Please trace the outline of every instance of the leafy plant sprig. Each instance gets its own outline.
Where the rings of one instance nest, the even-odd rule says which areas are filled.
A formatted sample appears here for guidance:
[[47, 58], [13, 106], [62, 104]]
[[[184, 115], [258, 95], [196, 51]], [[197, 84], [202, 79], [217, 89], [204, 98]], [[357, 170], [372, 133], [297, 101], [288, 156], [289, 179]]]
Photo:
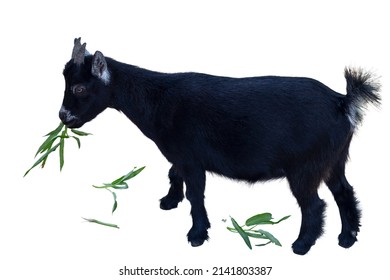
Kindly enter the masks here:
[[245, 225], [241, 226], [238, 224], [234, 218], [230, 217], [233, 227], [227, 227], [228, 230], [234, 233], [239, 233], [242, 238], [250, 250], [252, 246], [250, 238], [252, 238], [268, 240], [268, 242], [254, 245], [257, 246], [264, 246], [272, 243], [278, 246], [282, 246], [279, 240], [275, 237], [269, 232], [258, 228], [259, 225], [265, 225], [270, 224], [272, 225], [277, 224], [289, 218], [290, 215], [284, 217], [277, 221], [273, 221], [272, 222], [273, 218], [271, 213], [264, 213], [258, 214], [253, 216], [246, 220]]
[[[104, 185], [100, 186], [93, 185], [94, 188], [102, 189], [106, 189], [108, 191], [113, 195], [114, 203], [112, 207], [112, 214], [115, 212], [118, 206], [117, 198], [117, 194], [112, 190], [110, 189], [119, 190], [128, 189], [129, 187], [126, 181], [138, 175], [145, 167], [146, 166], [139, 168], [135, 168], [125, 175], [122, 176], [116, 179], [110, 183], [104, 183], [102, 184]], [[82, 218], [86, 221], [106, 226], [113, 227], [120, 229], [117, 225], [100, 221], [95, 219], [90, 219]]]
[[125, 175], [122, 176], [116, 179], [110, 183], [105, 183], [104, 182], [102, 186], [99, 186], [93, 185], [94, 188], [105, 189], [112, 193], [114, 199], [114, 203], [112, 209], [112, 213], [114, 213], [117, 208], [118, 205], [117, 200], [117, 196], [115, 192], [110, 189], [114, 189], [116, 190], [123, 189], [128, 189], [128, 185], [126, 181], [134, 177], [140, 173], [145, 167], [146, 166], [137, 169], [135, 168], [131, 171]]
[[81, 147], [81, 143], [78, 136], [86, 136], [92, 134], [78, 130], [74, 129], [70, 129], [70, 131], [73, 135], [69, 134], [69, 129], [61, 122], [57, 128], [45, 135], [47, 138], [41, 145], [36, 152], [35, 156], [36, 158], [39, 154], [43, 154], [32, 166], [32, 167], [25, 172], [24, 177], [34, 168], [40, 164], [43, 169], [49, 156], [53, 151], [56, 151], [59, 147], [59, 151], [60, 171], [61, 171], [64, 165], [64, 155], [65, 139], [73, 138], [76, 141], [79, 148]]
[[110, 183], [103, 183], [103, 186], [99, 186], [93, 185], [93, 187], [98, 188], [102, 188], [109, 189], [107, 188], [120, 189], [127, 189], [128, 187], [128, 183], [127, 185], [126, 181], [134, 177], [140, 173], [145, 167], [146, 166], [139, 168], [135, 168], [125, 175], [122, 176], [116, 179]]

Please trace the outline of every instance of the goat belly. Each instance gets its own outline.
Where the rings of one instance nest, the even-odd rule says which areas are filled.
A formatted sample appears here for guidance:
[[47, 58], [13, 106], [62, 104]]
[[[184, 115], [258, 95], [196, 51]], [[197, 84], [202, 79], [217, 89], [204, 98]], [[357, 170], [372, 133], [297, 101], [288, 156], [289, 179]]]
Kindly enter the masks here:
[[275, 179], [282, 178], [286, 176], [284, 169], [270, 166], [265, 166], [262, 162], [258, 161], [256, 165], [249, 165], [244, 162], [233, 162], [229, 165], [224, 166], [211, 164], [205, 167], [205, 170], [217, 174], [233, 179], [246, 181], [252, 183], [260, 181], [265, 181]]

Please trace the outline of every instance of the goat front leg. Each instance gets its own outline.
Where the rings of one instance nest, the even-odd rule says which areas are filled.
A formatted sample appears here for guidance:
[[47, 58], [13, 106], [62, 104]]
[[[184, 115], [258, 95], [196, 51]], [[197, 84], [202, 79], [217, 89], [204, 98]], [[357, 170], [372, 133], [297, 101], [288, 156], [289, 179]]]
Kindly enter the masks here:
[[191, 213], [193, 224], [190, 230], [187, 235], [189, 241], [193, 247], [199, 246], [203, 244], [205, 240], [208, 240], [208, 228], [210, 228], [210, 225], [204, 203], [204, 198], [205, 184], [206, 178], [205, 171], [197, 171], [192, 170], [184, 178], [186, 185], [186, 198], [190, 201], [191, 207]]
[[164, 210], [168, 210], [172, 209], [177, 208], [178, 204], [178, 203], [182, 201], [184, 197], [183, 186], [183, 179], [177, 172], [174, 165], [170, 168], [168, 176], [170, 180], [170, 185], [171, 185], [167, 195], [161, 199], [160, 200], [160, 208]]

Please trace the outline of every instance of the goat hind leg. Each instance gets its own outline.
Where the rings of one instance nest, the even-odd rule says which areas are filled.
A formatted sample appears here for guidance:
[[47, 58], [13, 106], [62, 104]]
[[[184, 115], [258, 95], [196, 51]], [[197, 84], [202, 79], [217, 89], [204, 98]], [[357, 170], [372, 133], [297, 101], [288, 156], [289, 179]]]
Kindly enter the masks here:
[[331, 175], [326, 181], [327, 185], [331, 191], [338, 206], [341, 220], [342, 224], [342, 228], [341, 232], [339, 236], [339, 244], [341, 247], [348, 248], [352, 246], [357, 240], [356, 236], [359, 230], [361, 213], [358, 207], [358, 202], [355, 196], [354, 191], [352, 187], [348, 182], [345, 176], [343, 166], [337, 168], [333, 171]]
[[182, 201], [184, 197], [183, 186], [183, 180], [176, 171], [174, 166], [172, 166], [169, 171], [168, 178], [169, 176], [170, 181], [170, 185], [171, 185], [167, 195], [164, 197], [160, 199], [160, 208], [164, 210], [168, 210], [172, 209], [177, 208], [178, 204], [178, 203]]

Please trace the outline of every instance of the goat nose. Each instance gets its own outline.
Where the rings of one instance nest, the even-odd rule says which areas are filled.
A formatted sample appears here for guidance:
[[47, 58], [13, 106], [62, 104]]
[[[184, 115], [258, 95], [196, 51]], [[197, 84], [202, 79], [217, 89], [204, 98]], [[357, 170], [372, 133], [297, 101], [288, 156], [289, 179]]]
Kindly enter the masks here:
[[59, 117], [61, 120], [65, 125], [69, 123], [75, 119], [75, 117], [63, 106], [62, 106], [59, 112]]
[[60, 110], [59, 113], [59, 117], [61, 120], [62, 122], [63, 120], [63, 123], [66, 118], [66, 113]]
[[65, 125], [68, 120], [68, 115], [69, 115], [65, 109], [64, 111], [61, 107], [61, 110], [59, 112], [59, 117], [61, 121], [62, 121]]

